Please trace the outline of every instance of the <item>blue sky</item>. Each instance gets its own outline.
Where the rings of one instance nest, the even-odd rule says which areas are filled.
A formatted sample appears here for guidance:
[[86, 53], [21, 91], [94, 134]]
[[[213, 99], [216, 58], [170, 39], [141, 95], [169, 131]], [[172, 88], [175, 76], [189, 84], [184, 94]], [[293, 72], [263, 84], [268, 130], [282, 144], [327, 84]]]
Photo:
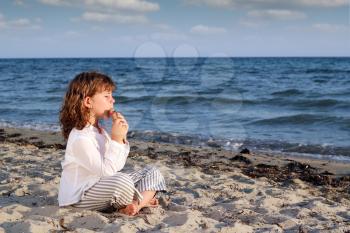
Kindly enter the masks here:
[[243, 56], [350, 56], [350, 0], [178, 0], [171, 1], [113, 0], [1, 0], [0, 5], [0, 57], [6, 58], [21, 57], [169, 57], [228, 56], [238, 57]]

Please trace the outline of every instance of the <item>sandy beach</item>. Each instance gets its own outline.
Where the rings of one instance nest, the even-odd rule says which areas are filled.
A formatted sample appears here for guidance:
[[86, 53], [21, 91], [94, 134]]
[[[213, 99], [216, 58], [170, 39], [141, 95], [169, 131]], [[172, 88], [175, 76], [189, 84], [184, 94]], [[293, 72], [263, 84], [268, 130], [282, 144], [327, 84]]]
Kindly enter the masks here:
[[275, 156], [253, 153], [236, 153], [213, 148], [203, 148], [153, 142], [145, 142], [129, 138], [131, 149], [125, 170], [140, 168], [150, 163], [158, 167], [166, 179], [169, 192], [160, 196], [160, 206], [156, 208], [145, 208], [139, 215], [132, 217], [119, 214], [112, 210], [104, 213], [93, 211], [83, 211], [72, 208], [58, 208], [57, 197], [61, 168], [60, 164], [64, 155], [64, 143], [59, 133], [5, 128], [0, 130], [0, 162], [1, 166], [0, 177], [0, 232], [241, 232], [350, 232], [350, 164], [321, 160]]

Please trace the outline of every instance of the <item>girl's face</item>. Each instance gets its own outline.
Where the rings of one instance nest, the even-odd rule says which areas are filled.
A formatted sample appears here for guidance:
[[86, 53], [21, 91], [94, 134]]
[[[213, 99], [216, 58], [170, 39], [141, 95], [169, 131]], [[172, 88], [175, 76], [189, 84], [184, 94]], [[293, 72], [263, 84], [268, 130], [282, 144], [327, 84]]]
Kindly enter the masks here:
[[84, 101], [88, 104], [91, 111], [97, 119], [101, 119], [102, 118], [106, 119], [109, 117], [109, 113], [112, 108], [113, 110], [113, 105], [115, 101], [112, 95], [112, 91], [102, 91], [104, 92], [99, 92], [95, 94], [95, 95], [91, 97], [86, 97], [91, 99]]

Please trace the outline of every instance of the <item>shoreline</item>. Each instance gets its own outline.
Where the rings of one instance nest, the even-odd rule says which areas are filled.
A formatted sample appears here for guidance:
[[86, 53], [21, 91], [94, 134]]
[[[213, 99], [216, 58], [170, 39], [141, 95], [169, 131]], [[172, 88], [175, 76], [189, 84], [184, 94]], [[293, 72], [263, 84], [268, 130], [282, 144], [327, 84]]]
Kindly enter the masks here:
[[[208, 153], [218, 154], [215, 152], [220, 151], [228, 159], [240, 154], [245, 156], [255, 164], [263, 163], [274, 166], [277, 165], [285, 165], [291, 161], [294, 161], [308, 164], [313, 167], [320, 170], [322, 172], [329, 172], [335, 175], [350, 175], [350, 162], [304, 156], [294, 156], [290, 154], [274, 152], [265, 152], [257, 151], [257, 152], [249, 150], [249, 153], [242, 153], [209, 146], [186, 145], [182, 144], [162, 142], [134, 139], [133, 134], [128, 136], [131, 145], [134, 143], [138, 144], [147, 143], [153, 144], [160, 148], [160, 146], [167, 147], [178, 147], [182, 150], [202, 150]], [[54, 131], [45, 131], [23, 128], [0, 127], [0, 142], [9, 142], [21, 145], [33, 145], [39, 148], [46, 148], [65, 149], [65, 142], [60, 132]]]
[[114, 211], [108, 212], [100, 212], [58, 207], [57, 200], [58, 187], [61, 171], [61, 162], [64, 157], [64, 142], [59, 132], [38, 131], [26, 129], [2, 128], [0, 132], [0, 163], [3, 168], [0, 172], [0, 232], [43, 232], [56, 231], [93, 232], [134, 232], [138, 231], [149, 232], [272, 232], [307, 232], [322, 231], [338, 233], [350, 231], [350, 165], [333, 161], [282, 157], [256, 153], [240, 153], [214, 148], [203, 148], [164, 143], [142, 141], [128, 138], [131, 147], [125, 170], [135, 170], [150, 164], [158, 167], [167, 181], [168, 192], [160, 197], [160, 208], [147, 208], [141, 211], [140, 215], [131, 218]]
[[[150, 142], [155, 142], [163, 144], [170, 144], [181, 145], [196, 148], [212, 148], [235, 152], [237, 153], [246, 148], [253, 151], [257, 154], [265, 154], [271, 156], [316, 160], [325, 161], [331, 161], [350, 164], [350, 158], [347, 151], [350, 151], [350, 147], [320, 145], [318, 144], [305, 144], [294, 142], [270, 140], [253, 139], [249, 138], [242, 141], [232, 141], [232, 139], [211, 137], [203, 135], [187, 135], [176, 132], [163, 132], [148, 130], [133, 130], [128, 132], [128, 138], [132, 138], [137, 141]], [[59, 144], [64, 145], [64, 141], [61, 138], [60, 131], [57, 127], [40, 129], [34, 127], [10, 125], [5, 124], [0, 126], [0, 129], [5, 129], [15, 135], [24, 131], [27, 134], [34, 134], [44, 139], [43, 144]], [[28, 137], [27, 138], [20, 136], [19, 138], [24, 139], [30, 143], [38, 143]], [[51, 142], [46, 142], [42, 135], [48, 135], [52, 139]], [[56, 138], [52, 136], [54, 134]], [[261, 148], [261, 142], [263, 144]]]

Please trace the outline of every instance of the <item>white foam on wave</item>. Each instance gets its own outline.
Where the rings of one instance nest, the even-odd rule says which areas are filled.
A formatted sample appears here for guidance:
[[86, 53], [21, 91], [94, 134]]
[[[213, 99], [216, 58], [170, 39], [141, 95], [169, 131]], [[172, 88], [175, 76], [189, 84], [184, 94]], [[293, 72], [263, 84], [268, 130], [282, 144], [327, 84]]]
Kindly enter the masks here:
[[17, 128], [31, 129], [41, 131], [46, 131], [59, 132], [60, 130], [60, 128], [58, 124], [40, 123], [27, 123], [29, 122], [23, 123], [19, 123], [4, 121], [0, 120], [0, 127]]
[[285, 152], [274, 150], [256, 150], [262, 153], [274, 155], [279, 156], [283, 155], [292, 157], [307, 158], [319, 160], [327, 160], [339, 162], [350, 163], [350, 158], [349, 156], [337, 155], [333, 155], [331, 154], [327, 155], [314, 153], [314, 154], [309, 153], [295, 152]]
[[[273, 155], [283, 155], [295, 157], [309, 158], [316, 159], [325, 160], [329, 160], [341, 162], [350, 163], [350, 156], [339, 155], [329, 154], [305, 153], [299, 152], [285, 152], [277, 149], [273, 150], [267, 149], [260, 149], [252, 147], [252, 145], [245, 145], [245, 143], [241, 141], [222, 139], [211, 140], [219, 145], [223, 148], [227, 150], [234, 151], [238, 152], [243, 147], [241, 146], [246, 146], [256, 152], [266, 153]], [[35, 130], [44, 131], [59, 132], [60, 128], [58, 124], [42, 123], [38, 122], [34, 123], [22, 123], [12, 122], [0, 120], [0, 127], [19, 128], [31, 129]], [[169, 142], [171, 143], [180, 144], [178, 139], [182, 135], [178, 133], [164, 133], [156, 131], [150, 130], [145, 130], [137, 132], [141, 134], [141, 140], [143, 136], [144, 137], [151, 136], [151, 138], [158, 135], [170, 135], [174, 138]], [[198, 136], [191, 139], [198, 139], [191, 141], [193, 146], [201, 146], [208, 147], [208, 138]], [[323, 147], [329, 146], [329, 144], [322, 144]], [[307, 144], [300, 143], [299, 146], [304, 146]], [[189, 140], [185, 140], [186, 142]]]

